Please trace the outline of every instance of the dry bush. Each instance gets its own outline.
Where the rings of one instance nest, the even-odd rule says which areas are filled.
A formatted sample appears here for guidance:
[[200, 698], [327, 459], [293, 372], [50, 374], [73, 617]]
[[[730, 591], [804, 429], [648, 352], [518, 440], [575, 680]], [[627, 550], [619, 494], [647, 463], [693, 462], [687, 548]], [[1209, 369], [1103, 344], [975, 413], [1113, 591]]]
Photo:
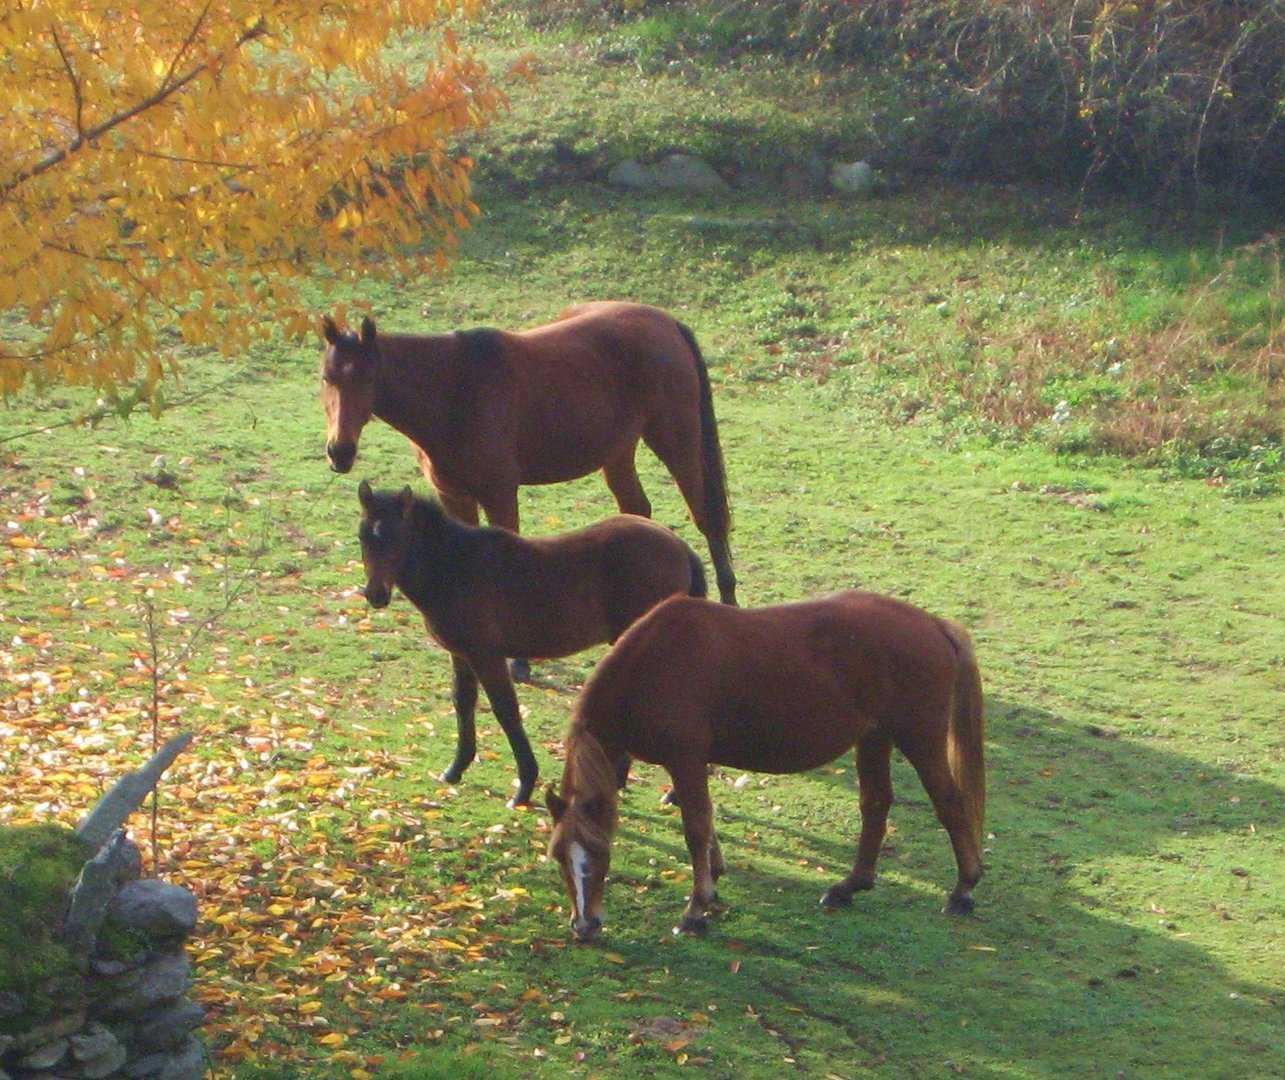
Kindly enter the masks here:
[[[717, 9], [732, 18], [769, 25], [772, 33], [754, 32], [768, 46], [821, 62], [902, 68], [918, 115], [910, 156], [932, 154], [953, 172], [1021, 174], [1024, 170], [1062, 168], [1154, 188], [1215, 181], [1279, 197], [1285, 154], [1285, 0], [874, 0], [708, 0], [686, 6]], [[636, 4], [649, 10], [682, 5]]]

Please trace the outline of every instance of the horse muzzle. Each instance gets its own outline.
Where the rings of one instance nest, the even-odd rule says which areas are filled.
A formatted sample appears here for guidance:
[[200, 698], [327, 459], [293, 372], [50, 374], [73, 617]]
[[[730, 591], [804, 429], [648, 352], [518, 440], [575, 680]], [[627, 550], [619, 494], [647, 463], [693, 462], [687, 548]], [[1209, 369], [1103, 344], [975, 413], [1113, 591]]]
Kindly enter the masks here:
[[571, 928], [577, 943], [589, 943], [600, 937], [602, 926], [602, 921], [600, 917], [595, 916], [588, 919], [573, 918], [571, 922]]
[[326, 452], [330, 462], [331, 469], [335, 472], [346, 475], [352, 468], [357, 454], [357, 448], [355, 444], [327, 443]]
[[371, 607], [378, 609], [386, 608], [391, 600], [391, 589], [388, 585], [376, 584], [368, 584], [364, 590], [366, 598]]

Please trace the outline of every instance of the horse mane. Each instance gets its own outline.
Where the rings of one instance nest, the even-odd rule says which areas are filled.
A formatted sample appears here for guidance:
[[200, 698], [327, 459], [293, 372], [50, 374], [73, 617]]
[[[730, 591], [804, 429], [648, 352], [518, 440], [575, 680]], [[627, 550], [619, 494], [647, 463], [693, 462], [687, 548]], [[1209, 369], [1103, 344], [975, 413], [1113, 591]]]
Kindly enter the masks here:
[[[415, 496], [411, 509], [411, 527], [414, 538], [409, 548], [412, 559], [426, 548], [440, 552], [452, 550], [466, 534], [479, 528], [459, 521], [451, 516], [437, 499], [423, 496]], [[370, 517], [400, 517], [404, 507], [401, 493], [393, 491], [378, 491], [372, 493], [370, 508], [367, 512]]]
[[617, 819], [619, 775], [616, 767], [598, 739], [584, 727], [573, 725], [566, 739], [566, 763], [563, 780], [563, 796], [569, 803], [565, 824], [575, 821], [575, 834], [585, 846], [604, 851], [609, 850]]
[[417, 496], [414, 501], [412, 513], [417, 520], [427, 518], [434, 527], [440, 526], [443, 522], [449, 524], [463, 524], [450, 516], [438, 500], [430, 497]]

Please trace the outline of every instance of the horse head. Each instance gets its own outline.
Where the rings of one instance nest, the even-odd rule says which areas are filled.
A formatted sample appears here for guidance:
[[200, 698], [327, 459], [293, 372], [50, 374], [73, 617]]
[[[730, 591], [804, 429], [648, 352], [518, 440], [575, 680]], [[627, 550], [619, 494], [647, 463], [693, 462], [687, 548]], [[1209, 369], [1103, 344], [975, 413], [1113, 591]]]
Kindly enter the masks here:
[[407, 548], [411, 517], [415, 502], [412, 490], [409, 485], [396, 495], [374, 493], [366, 480], [361, 482], [358, 493], [362, 511], [359, 536], [367, 582], [364, 593], [371, 606], [379, 610], [389, 605]]
[[327, 454], [334, 472], [345, 473], [350, 471], [355, 460], [359, 435], [373, 413], [379, 362], [375, 323], [368, 317], [364, 317], [359, 334], [340, 331], [332, 319], [326, 317], [322, 325], [323, 348], [321, 369], [322, 383], [321, 397], [327, 420]]
[[610, 821], [612, 813], [609, 797], [600, 792], [587, 797], [561, 798], [550, 784], [546, 794], [546, 804], [553, 818], [554, 825], [549, 846], [549, 858], [558, 865], [571, 902], [571, 929], [577, 942], [591, 942], [601, 933], [603, 892], [611, 858]]

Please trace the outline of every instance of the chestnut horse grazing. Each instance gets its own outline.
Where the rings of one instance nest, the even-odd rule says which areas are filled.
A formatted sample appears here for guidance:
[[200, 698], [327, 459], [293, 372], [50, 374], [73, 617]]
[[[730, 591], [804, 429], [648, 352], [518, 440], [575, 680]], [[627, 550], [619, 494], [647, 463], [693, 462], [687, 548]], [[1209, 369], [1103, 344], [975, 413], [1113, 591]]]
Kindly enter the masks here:
[[364, 480], [358, 489], [362, 513], [359, 530], [369, 603], [377, 609], [389, 605], [394, 584], [420, 610], [429, 634], [451, 654], [458, 737], [455, 758], [442, 779], [456, 783], [476, 756], [475, 713], [479, 679], [518, 763], [519, 784], [512, 805], [529, 803], [539, 769], [522, 725], [515, 691], [505, 660], [511, 657], [560, 658], [615, 639], [637, 618], [675, 592], [703, 598], [706, 583], [700, 559], [677, 535], [660, 525], [637, 516], [619, 516], [562, 536], [530, 539], [502, 529], [467, 525], [448, 516], [437, 502], [415, 498], [409, 486], [399, 493], [375, 493]]
[[668, 468], [709, 546], [722, 601], [735, 604], [735, 581], [728, 542], [730, 515], [723, 462], [705, 362], [690, 329], [660, 309], [635, 303], [595, 302], [571, 308], [554, 322], [518, 332], [482, 329], [418, 336], [377, 334], [373, 320], [364, 319], [359, 334], [341, 333], [330, 318], [323, 321], [322, 397], [327, 419], [327, 453], [333, 470], [345, 474], [352, 468], [361, 432], [372, 415], [388, 422], [416, 445], [422, 470], [452, 517], [477, 525], [480, 505], [491, 525], [519, 531], [518, 486], [562, 482], [601, 469], [621, 512], [649, 518], [652, 509], [634, 468], [637, 445], [641, 438]]
[[555, 823], [549, 847], [570, 894], [573, 932], [578, 940], [590, 940], [600, 932], [603, 890], [618, 813], [618, 780], [630, 757], [661, 765], [670, 773], [694, 870], [694, 888], [678, 930], [701, 931], [724, 863], [713, 825], [707, 766], [710, 762], [745, 770], [788, 774], [819, 767], [855, 745], [862, 821], [855, 865], [821, 900], [827, 907], [850, 904], [854, 891], [872, 888], [892, 797], [889, 762], [895, 745], [914, 766], [953, 845], [959, 877], [944, 910], [958, 915], [973, 910], [972, 890], [981, 877], [981, 841], [984, 809], [983, 702], [980, 676], [967, 632], [902, 601], [864, 592], [848, 592], [826, 599], [748, 610], [672, 597], [635, 623], [596, 667], [573, 709], [560, 795], [549, 786], [547, 802]]

